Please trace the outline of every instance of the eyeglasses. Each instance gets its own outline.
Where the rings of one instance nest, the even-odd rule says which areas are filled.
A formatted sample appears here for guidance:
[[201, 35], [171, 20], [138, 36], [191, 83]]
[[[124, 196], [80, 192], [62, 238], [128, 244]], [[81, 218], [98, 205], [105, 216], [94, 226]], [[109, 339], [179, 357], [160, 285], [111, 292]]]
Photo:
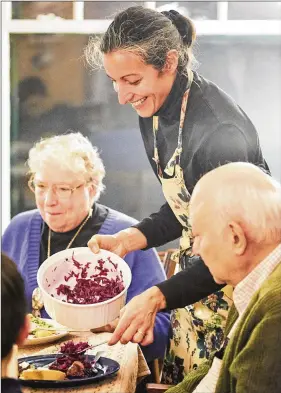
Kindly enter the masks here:
[[[83, 183], [75, 187], [61, 186], [59, 186], [55, 185], [51, 186], [52, 190], [54, 191], [58, 198], [63, 199], [69, 199], [75, 190], [86, 184], [84, 183]], [[44, 196], [48, 191], [50, 187], [42, 183], [34, 181], [34, 179], [30, 179], [28, 183], [30, 190], [39, 196]]]

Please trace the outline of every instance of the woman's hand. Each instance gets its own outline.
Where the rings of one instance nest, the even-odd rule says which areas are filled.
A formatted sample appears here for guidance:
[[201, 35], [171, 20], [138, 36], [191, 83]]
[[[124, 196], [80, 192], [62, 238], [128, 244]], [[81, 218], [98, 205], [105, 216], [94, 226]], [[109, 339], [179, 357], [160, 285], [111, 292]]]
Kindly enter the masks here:
[[154, 340], [153, 331], [156, 315], [157, 312], [166, 307], [166, 301], [164, 296], [158, 287], [155, 286], [150, 288], [141, 294], [133, 298], [121, 311], [120, 316], [120, 320], [108, 343], [110, 345], [114, 345], [119, 341], [123, 344], [129, 343], [129, 341], [142, 344], [143, 346], [151, 344]]
[[124, 244], [124, 239], [117, 235], [119, 234], [113, 235], [97, 235], [99, 234], [95, 235], [89, 240], [88, 245], [92, 252], [97, 253], [102, 249], [110, 251], [116, 254], [121, 257], [124, 257], [128, 252]]
[[128, 253], [140, 249], [145, 248], [147, 244], [147, 241], [145, 237], [138, 229], [134, 228], [128, 228], [117, 233], [113, 235], [95, 235], [88, 241], [88, 246], [94, 253], [98, 253], [102, 249], [110, 251], [116, 254], [122, 258]]

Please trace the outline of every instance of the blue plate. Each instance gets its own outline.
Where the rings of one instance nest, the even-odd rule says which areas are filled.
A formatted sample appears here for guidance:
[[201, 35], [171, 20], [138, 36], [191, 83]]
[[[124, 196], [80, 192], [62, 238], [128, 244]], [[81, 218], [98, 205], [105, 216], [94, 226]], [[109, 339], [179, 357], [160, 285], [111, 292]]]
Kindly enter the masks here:
[[[80, 385], [90, 384], [107, 378], [117, 373], [120, 368], [119, 363], [111, 359], [105, 357], [101, 357], [98, 362], [102, 366], [107, 366], [107, 369], [105, 373], [99, 369], [97, 374], [90, 377], [74, 378], [56, 381], [54, 380], [26, 380], [20, 379], [21, 385], [38, 388], [57, 388], [72, 387]], [[30, 356], [18, 359], [18, 363], [27, 362], [34, 365], [36, 368], [44, 366], [56, 360], [56, 357], [61, 355], [51, 354], [49, 355]], [[88, 360], [91, 361], [95, 359], [95, 355], [88, 355]]]

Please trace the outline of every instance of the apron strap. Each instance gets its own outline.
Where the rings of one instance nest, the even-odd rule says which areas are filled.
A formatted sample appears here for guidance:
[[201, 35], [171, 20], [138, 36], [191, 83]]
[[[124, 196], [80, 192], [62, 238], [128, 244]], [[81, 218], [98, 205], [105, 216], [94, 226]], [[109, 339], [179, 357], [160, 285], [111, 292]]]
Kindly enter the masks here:
[[[193, 81], [193, 72], [191, 72], [190, 76], [188, 79], [188, 86], [183, 96], [181, 107], [179, 129], [177, 147], [171, 159], [174, 159], [175, 155], [179, 158], [176, 161], [177, 164], [180, 165], [180, 162], [182, 150], [182, 137], [183, 127], [186, 115], [186, 111], [191, 85]], [[153, 116], [153, 126], [154, 148], [154, 161], [155, 161], [157, 165], [158, 173], [160, 168], [159, 158], [159, 154], [157, 144], [157, 133], [159, 129], [159, 117], [157, 116]], [[161, 173], [162, 175], [162, 170]]]

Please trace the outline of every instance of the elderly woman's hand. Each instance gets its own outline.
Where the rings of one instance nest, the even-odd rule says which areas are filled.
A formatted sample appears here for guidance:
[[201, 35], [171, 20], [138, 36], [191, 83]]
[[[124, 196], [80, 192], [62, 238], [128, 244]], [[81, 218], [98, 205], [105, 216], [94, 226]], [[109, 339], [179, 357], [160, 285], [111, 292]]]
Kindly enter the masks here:
[[147, 244], [146, 238], [138, 229], [134, 228], [129, 228], [119, 232], [114, 235], [95, 235], [88, 241], [88, 246], [94, 253], [98, 253], [102, 249], [110, 251], [114, 253], [123, 258], [127, 253], [140, 249], [145, 248]]
[[153, 334], [153, 330], [155, 321], [156, 313], [166, 307], [166, 301], [164, 296], [158, 287], [153, 286], [141, 294], [133, 298], [121, 311], [120, 316], [120, 320], [111, 338], [108, 343], [109, 345], [113, 345], [120, 341], [123, 345], [130, 341], [144, 345], [148, 345], [152, 343], [154, 339]]

